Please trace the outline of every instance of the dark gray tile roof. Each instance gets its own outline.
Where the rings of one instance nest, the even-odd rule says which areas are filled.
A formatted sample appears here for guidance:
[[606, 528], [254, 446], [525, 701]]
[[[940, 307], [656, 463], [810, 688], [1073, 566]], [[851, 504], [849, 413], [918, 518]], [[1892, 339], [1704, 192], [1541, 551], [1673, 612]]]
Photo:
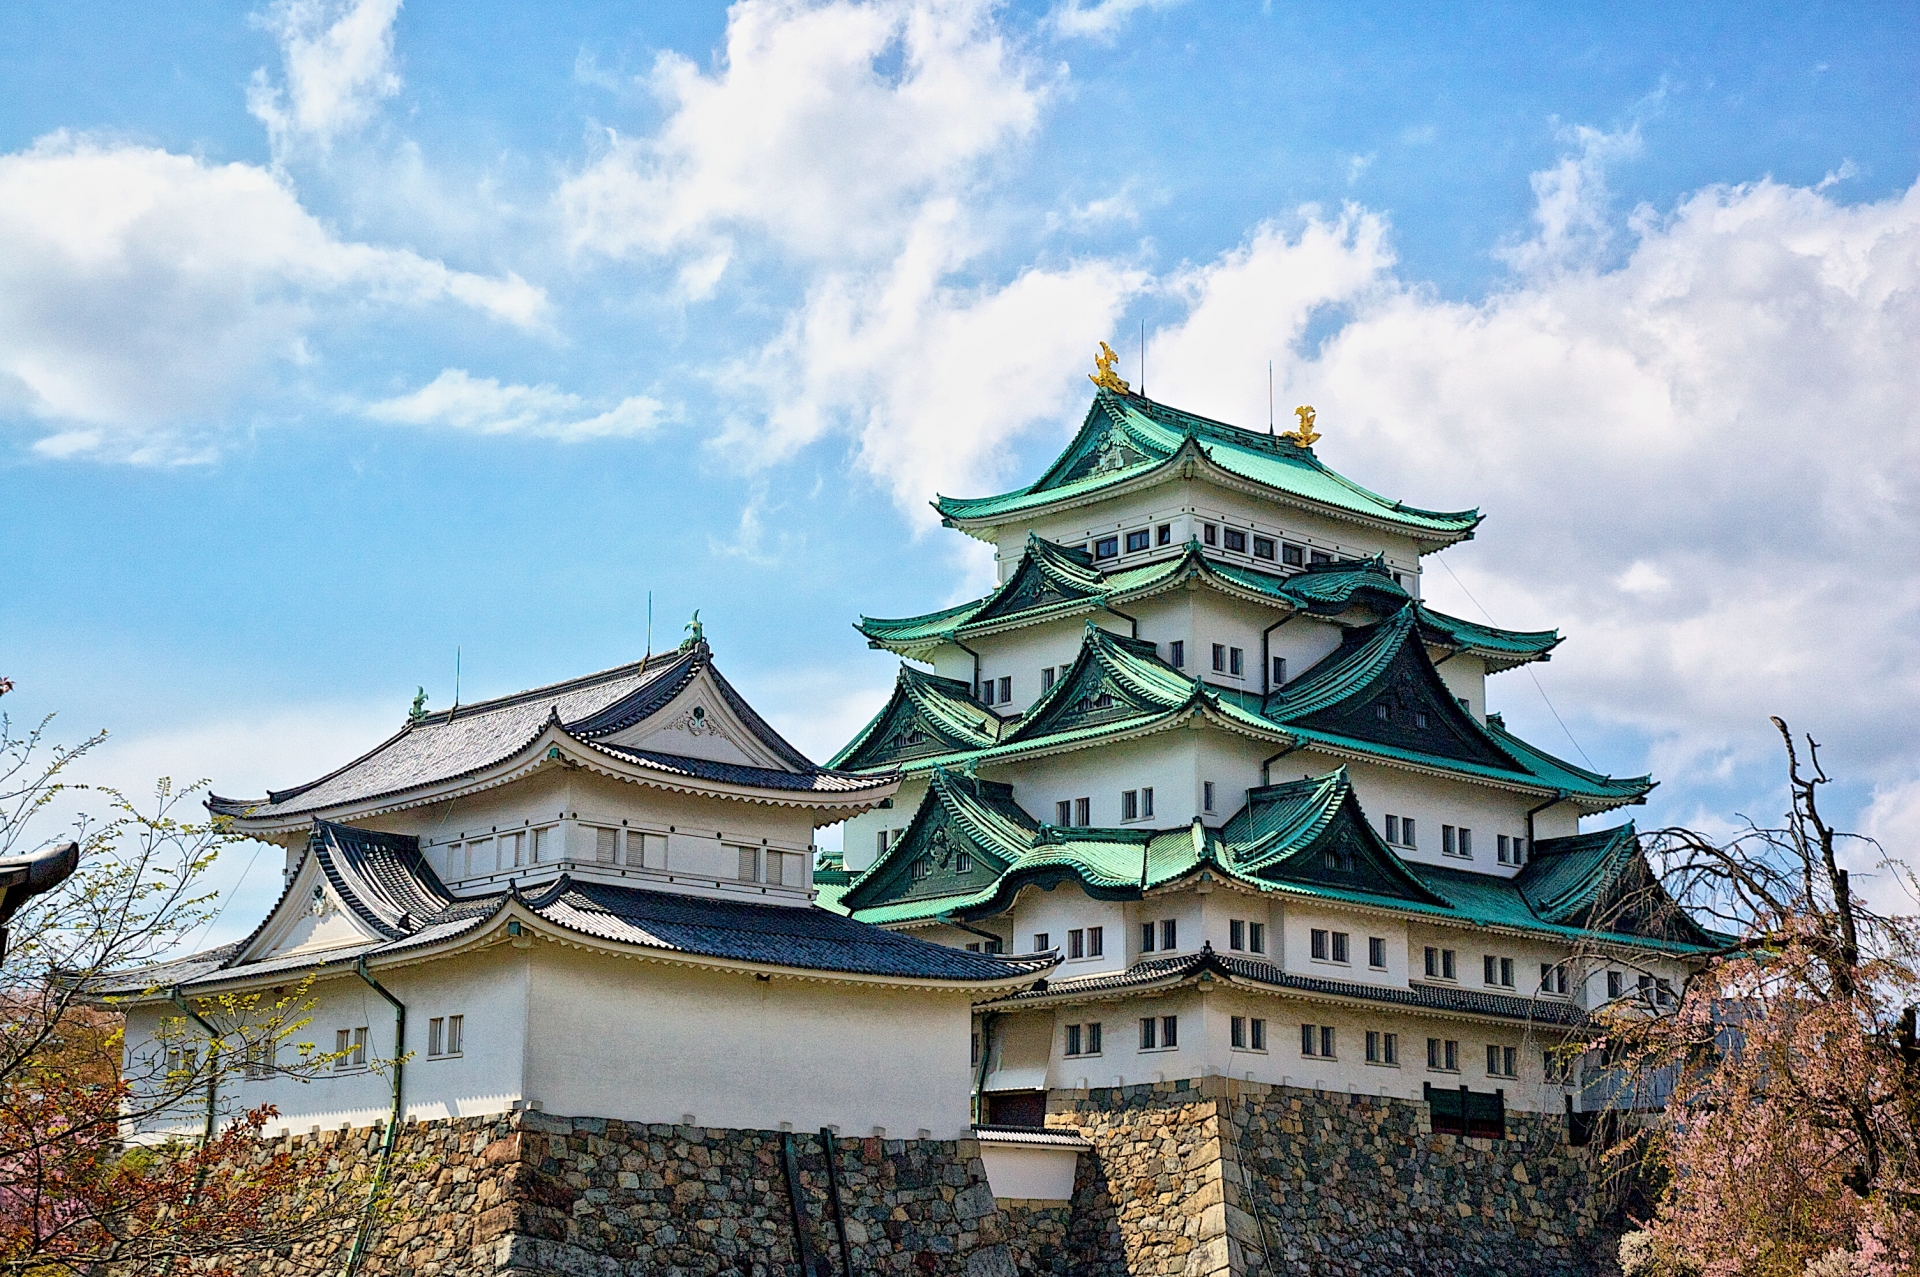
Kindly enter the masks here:
[[473, 897], [451, 896], [419, 854], [416, 839], [317, 821], [307, 854], [316, 858], [342, 904], [381, 937], [356, 946], [245, 963], [238, 960], [266, 926], [266, 921], [245, 941], [163, 964], [114, 974], [95, 983], [92, 992], [105, 996], [133, 994], [159, 985], [209, 985], [281, 971], [304, 971], [422, 947], [469, 933], [496, 915], [516, 894], [526, 908], [557, 927], [606, 940], [654, 950], [814, 971], [976, 984], [1029, 975], [1037, 979], [1058, 963], [1053, 956], [1017, 958], [967, 952], [874, 927], [815, 906], [761, 904], [561, 878], [541, 892], [521, 895], [512, 890]]
[[1588, 1018], [1581, 1008], [1556, 1000], [1524, 998], [1436, 984], [1414, 983], [1409, 987], [1382, 986], [1304, 976], [1283, 971], [1269, 962], [1217, 954], [1207, 946], [1199, 953], [1139, 961], [1124, 971], [1080, 979], [1049, 981], [1045, 987], [1024, 991], [996, 1001], [993, 1005], [1002, 1006], [1047, 999], [1118, 992], [1196, 978], [1206, 970], [1273, 987], [1406, 1007], [1410, 1009], [1466, 1013], [1568, 1028], [1584, 1026]]
[[[207, 805], [216, 814], [259, 820], [285, 819], [390, 797], [482, 772], [526, 748], [550, 722], [614, 755], [694, 778], [805, 792], [853, 792], [887, 785], [890, 777], [853, 777], [819, 768], [791, 746], [748, 705], [712, 665], [710, 650], [703, 641], [688, 649], [520, 693], [426, 715], [359, 758], [314, 781], [258, 799], [210, 798]], [[732, 711], [790, 771], [740, 767], [735, 781], [724, 765], [669, 754], [624, 750], [598, 739], [643, 721], [671, 701], [704, 669]]]
[[1058, 962], [1051, 956], [1018, 958], [969, 952], [875, 927], [817, 907], [802, 908], [677, 894], [563, 879], [550, 892], [527, 901], [538, 914], [557, 925], [610, 940], [713, 957], [828, 971], [966, 981], [994, 981], [1027, 972], [1039, 978]]
[[608, 753], [642, 762], [658, 770], [699, 779], [750, 787], [825, 793], [852, 792], [880, 787], [891, 782], [891, 776], [854, 775], [822, 768], [798, 773], [717, 762], [594, 741], [596, 748]]

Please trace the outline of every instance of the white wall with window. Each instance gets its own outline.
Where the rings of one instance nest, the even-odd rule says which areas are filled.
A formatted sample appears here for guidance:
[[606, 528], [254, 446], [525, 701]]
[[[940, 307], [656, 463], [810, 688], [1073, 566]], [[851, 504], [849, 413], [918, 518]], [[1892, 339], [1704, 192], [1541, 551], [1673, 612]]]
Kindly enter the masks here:
[[1013, 952], [1025, 953], [1050, 948], [1058, 949], [1066, 960], [1053, 978], [1066, 979], [1125, 969], [1129, 907], [1126, 902], [1098, 900], [1088, 895], [1078, 883], [1066, 882], [1049, 889], [1032, 888], [1022, 891], [1010, 917]]

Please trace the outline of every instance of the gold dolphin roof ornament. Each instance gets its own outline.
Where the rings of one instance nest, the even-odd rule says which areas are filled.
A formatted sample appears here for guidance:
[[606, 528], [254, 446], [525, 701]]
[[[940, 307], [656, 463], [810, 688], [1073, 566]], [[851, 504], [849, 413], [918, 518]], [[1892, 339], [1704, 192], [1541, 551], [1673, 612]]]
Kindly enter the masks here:
[[1299, 420], [1299, 425], [1296, 430], [1282, 433], [1281, 437], [1303, 448], [1309, 447], [1323, 436], [1314, 429], [1316, 413], [1311, 405], [1300, 405], [1294, 411]]
[[1130, 393], [1130, 385], [1113, 371], [1114, 367], [1118, 359], [1117, 355], [1106, 342], [1100, 341], [1100, 351], [1095, 360], [1098, 374], [1088, 374], [1091, 381], [1099, 388], [1120, 393]]

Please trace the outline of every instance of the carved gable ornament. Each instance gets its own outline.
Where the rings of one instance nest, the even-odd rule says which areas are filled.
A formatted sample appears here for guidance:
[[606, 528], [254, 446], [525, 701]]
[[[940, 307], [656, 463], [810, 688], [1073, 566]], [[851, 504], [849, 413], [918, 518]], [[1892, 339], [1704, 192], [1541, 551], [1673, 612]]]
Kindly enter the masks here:
[[1144, 459], [1144, 454], [1132, 447], [1121, 430], [1116, 426], [1108, 430], [1100, 445], [1089, 473], [1093, 475], [1100, 475], [1124, 469]]

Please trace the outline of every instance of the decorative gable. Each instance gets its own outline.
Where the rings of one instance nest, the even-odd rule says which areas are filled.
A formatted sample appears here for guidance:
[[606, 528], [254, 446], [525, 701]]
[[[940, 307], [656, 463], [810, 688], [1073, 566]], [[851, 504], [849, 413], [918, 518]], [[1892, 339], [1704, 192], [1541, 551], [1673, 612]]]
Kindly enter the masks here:
[[[1288, 689], [1287, 694], [1270, 708], [1269, 716], [1287, 724], [1395, 748], [1506, 770], [1521, 770], [1515, 760], [1498, 748], [1453, 696], [1433, 666], [1407, 610], [1394, 620], [1372, 630], [1349, 632], [1341, 648]], [[1290, 714], [1289, 707], [1312, 698], [1320, 703]], [[1392, 645], [1391, 653], [1366, 650], [1379, 642]], [[1364, 671], [1342, 671], [1342, 665], [1369, 665]]]
[[1038, 825], [1013, 801], [1011, 786], [937, 771], [910, 825], [900, 839], [850, 886], [841, 903], [851, 911], [882, 905], [977, 893], [987, 888], [1011, 867], [1022, 844], [1030, 844]]
[[1022, 739], [1104, 725], [1142, 716], [1162, 714], [1186, 702], [1194, 689], [1190, 680], [1158, 662], [1151, 654], [1152, 645], [1107, 633], [1090, 622], [1081, 651], [1069, 673], [1033, 706], [1012, 737]]
[[1000, 720], [972, 699], [970, 688], [964, 683], [915, 670], [903, 664], [892, 698], [876, 717], [830, 764], [836, 768], [860, 770], [989, 746], [997, 739]]
[[313, 953], [384, 942], [388, 938], [374, 929], [343, 903], [336, 889], [328, 882], [318, 855], [305, 855], [293, 884], [284, 893], [277, 909], [257, 932], [241, 957], [241, 961], [255, 962], [278, 956]]
[[1260, 880], [1306, 885], [1443, 906], [1447, 904], [1415, 878], [1404, 862], [1380, 840], [1363, 813], [1344, 768], [1325, 777], [1251, 790], [1247, 807], [1223, 830], [1235, 870]]
[[596, 737], [607, 744], [722, 763], [785, 771], [796, 770], [788, 759], [759, 739], [758, 733], [742, 720], [717, 684], [710, 664], [701, 666], [670, 700], [633, 725]]
[[970, 628], [1000, 618], [1058, 605], [1082, 601], [1100, 595], [1104, 583], [1101, 574], [1093, 568], [1091, 557], [1081, 549], [1056, 545], [1030, 533], [1027, 547], [1013, 574], [965, 623]]

